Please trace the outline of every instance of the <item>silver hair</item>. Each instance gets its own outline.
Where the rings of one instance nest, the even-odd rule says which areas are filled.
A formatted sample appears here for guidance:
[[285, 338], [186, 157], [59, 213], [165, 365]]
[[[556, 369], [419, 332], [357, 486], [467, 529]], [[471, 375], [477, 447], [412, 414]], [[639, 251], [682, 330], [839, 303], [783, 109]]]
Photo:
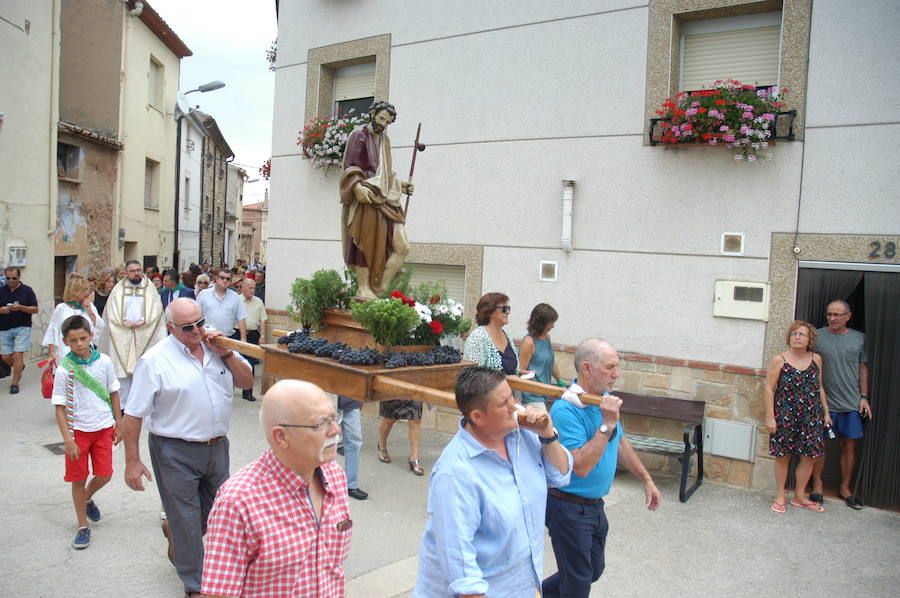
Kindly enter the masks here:
[[590, 338], [581, 342], [576, 349], [574, 357], [574, 362], [577, 372], [581, 375], [582, 364], [586, 362], [593, 365], [598, 363], [601, 357], [602, 349], [607, 348], [614, 350], [609, 342], [603, 339], [597, 338]]

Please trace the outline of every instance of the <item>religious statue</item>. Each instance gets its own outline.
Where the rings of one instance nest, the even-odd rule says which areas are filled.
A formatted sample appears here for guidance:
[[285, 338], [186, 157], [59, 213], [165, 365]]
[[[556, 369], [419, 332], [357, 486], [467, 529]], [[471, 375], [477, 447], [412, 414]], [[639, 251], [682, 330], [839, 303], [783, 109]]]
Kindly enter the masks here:
[[343, 171], [340, 181], [340, 198], [342, 205], [342, 246], [345, 263], [356, 274], [359, 296], [370, 300], [382, 295], [385, 289], [399, 272], [410, 249], [404, 226], [406, 215], [400, 204], [401, 194], [412, 194], [414, 187], [410, 181], [400, 181], [392, 170], [390, 142], [385, 130], [397, 117], [393, 104], [377, 99], [369, 109], [370, 123], [351, 132], [346, 144], [343, 162]]

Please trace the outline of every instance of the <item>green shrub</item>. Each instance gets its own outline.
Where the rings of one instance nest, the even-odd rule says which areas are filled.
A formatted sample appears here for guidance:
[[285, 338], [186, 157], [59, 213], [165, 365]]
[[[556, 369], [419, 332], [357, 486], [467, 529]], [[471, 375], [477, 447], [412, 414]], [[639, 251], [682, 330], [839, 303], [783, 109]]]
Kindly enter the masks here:
[[405, 336], [419, 324], [419, 317], [413, 308], [403, 304], [399, 299], [389, 298], [351, 304], [352, 317], [363, 326], [367, 333], [374, 337], [377, 342], [383, 345], [386, 349], [396, 344], [401, 338]]
[[292, 286], [291, 295], [291, 302], [287, 308], [292, 317], [299, 319], [304, 328], [319, 329], [324, 315], [324, 310], [331, 308], [341, 308], [346, 302], [349, 295], [347, 283], [336, 270], [319, 270], [313, 274], [311, 279], [297, 278]]

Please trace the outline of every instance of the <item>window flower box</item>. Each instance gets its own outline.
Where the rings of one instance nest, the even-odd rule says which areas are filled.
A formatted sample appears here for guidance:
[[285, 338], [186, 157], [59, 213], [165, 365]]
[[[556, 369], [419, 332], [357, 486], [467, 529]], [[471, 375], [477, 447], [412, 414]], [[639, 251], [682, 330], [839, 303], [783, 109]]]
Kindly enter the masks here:
[[[668, 98], [656, 112], [660, 116], [650, 120], [649, 137], [651, 146], [661, 145], [672, 146], [689, 144], [698, 145], [723, 145], [733, 149], [736, 160], [751, 162], [773, 159], [773, 154], [769, 151], [771, 142], [776, 139], [794, 140], [793, 122], [796, 115], [796, 110], [783, 111], [784, 104], [780, 101], [777, 88], [759, 88], [733, 80], [717, 81], [713, 89], [679, 93], [673, 98]], [[787, 89], [782, 89], [781, 94], [789, 93]]]

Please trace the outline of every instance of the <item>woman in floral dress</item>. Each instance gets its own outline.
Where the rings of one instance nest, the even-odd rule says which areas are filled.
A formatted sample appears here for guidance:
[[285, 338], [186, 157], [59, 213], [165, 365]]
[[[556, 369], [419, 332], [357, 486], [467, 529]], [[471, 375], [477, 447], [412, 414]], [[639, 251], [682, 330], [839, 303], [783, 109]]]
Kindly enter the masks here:
[[822, 361], [820, 356], [812, 351], [816, 341], [815, 329], [808, 323], [798, 320], [793, 322], [789, 328], [786, 339], [789, 349], [774, 357], [768, 364], [765, 389], [767, 427], [770, 434], [770, 453], [775, 459], [776, 496], [771, 507], [776, 513], [784, 513], [786, 509], [785, 487], [791, 455], [799, 455], [800, 461], [795, 472], [796, 484], [791, 505], [817, 512], [824, 512], [824, 507], [810, 500], [806, 492], [806, 487], [811, 474], [814, 459], [824, 456], [824, 427], [832, 425], [821, 380]]

